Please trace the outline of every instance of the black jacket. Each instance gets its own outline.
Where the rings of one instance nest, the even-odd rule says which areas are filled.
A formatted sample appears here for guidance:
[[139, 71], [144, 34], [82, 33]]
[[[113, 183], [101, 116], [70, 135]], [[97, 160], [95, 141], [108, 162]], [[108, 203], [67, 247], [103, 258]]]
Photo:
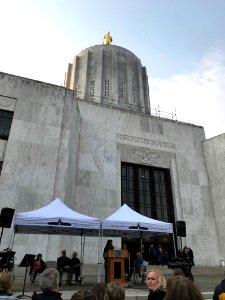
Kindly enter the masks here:
[[66, 267], [64, 266], [69, 266], [70, 264], [70, 259], [66, 256], [62, 256], [58, 258], [57, 261], [57, 268], [60, 269], [60, 268], [64, 269]]
[[32, 300], [62, 300], [61, 296], [62, 294], [58, 292], [51, 291], [49, 290], [50, 291], [45, 291], [42, 293], [37, 294], [35, 291], [32, 296]]
[[225, 293], [225, 279], [223, 280], [222, 280], [220, 284], [216, 286], [214, 292], [213, 296], [213, 300], [217, 300], [219, 299], [219, 295], [222, 293]]
[[70, 267], [74, 269], [75, 268], [81, 265], [81, 263], [79, 259], [80, 258], [74, 257], [70, 259]]
[[162, 289], [159, 289], [155, 291], [150, 290], [147, 300], [163, 300], [166, 294], [166, 291]]

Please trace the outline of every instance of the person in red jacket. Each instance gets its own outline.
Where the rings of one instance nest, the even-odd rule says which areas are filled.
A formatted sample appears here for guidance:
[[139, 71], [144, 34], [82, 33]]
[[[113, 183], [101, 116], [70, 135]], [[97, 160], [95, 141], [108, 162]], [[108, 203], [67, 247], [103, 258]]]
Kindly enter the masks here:
[[31, 267], [31, 283], [33, 284], [35, 281], [36, 277], [38, 273], [41, 274], [46, 268], [46, 264], [42, 258], [42, 254], [39, 253], [34, 261], [33, 265]]

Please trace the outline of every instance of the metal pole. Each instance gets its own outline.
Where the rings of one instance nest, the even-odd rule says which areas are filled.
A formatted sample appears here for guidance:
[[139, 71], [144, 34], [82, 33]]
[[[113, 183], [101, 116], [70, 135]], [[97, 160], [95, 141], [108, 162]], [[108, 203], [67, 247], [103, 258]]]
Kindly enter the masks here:
[[2, 227], [0, 239], [0, 245], [1, 243], [1, 242], [3, 234], [4, 227]]
[[101, 241], [101, 222], [100, 224], [99, 233], [98, 248], [98, 283], [102, 282], [101, 281], [101, 266], [100, 257]]
[[175, 237], [173, 232], [172, 236], [173, 234], [173, 240], [174, 252], [175, 258], [177, 256], [176, 253], [175, 241]]

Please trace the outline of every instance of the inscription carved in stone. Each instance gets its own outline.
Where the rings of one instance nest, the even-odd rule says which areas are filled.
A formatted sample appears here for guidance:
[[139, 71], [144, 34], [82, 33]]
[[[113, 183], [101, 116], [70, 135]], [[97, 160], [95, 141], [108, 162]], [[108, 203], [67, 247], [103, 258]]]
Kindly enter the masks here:
[[148, 144], [160, 147], [170, 148], [172, 149], [176, 149], [176, 144], [159, 140], [154, 139], [142, 138], [134, 136], [132, 136], [125, 134], [120, 134], [118, 133], [116, 134], [118, 139], [124, 141], [140, 143], [144, 144]]

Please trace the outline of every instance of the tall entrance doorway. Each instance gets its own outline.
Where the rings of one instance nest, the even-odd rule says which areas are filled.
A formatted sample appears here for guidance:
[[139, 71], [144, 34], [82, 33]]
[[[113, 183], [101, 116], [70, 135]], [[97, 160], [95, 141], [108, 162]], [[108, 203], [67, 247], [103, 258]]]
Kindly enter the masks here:
[[[170, 173], [170, 169], [159, 168], [148, 166], [126, 163], [122, 162], [121, 167], [121, 199], [122, 205], [125, 203], [131, 208], [141, 214], [154, 219], [175, 224], [174, 214], [174, 210], [171, 185]], [[122, 246], [129, 250], [131, 259], [131, 265], [138, 251], [142, 252], [143, 258], [151, 264], [158, 264], [158, 259], [157, 254], [159, 250], [159, 245], [163, 252], [163, 263], [166, 263], [168, 258], [174, 256], [174, 247], [172, 234], [168, 235], [162, 235], [145, 237], [142, 241], [142, 250], [141, 247], [141, 243], [140, 238], [136, 239], [122, 238]]]

